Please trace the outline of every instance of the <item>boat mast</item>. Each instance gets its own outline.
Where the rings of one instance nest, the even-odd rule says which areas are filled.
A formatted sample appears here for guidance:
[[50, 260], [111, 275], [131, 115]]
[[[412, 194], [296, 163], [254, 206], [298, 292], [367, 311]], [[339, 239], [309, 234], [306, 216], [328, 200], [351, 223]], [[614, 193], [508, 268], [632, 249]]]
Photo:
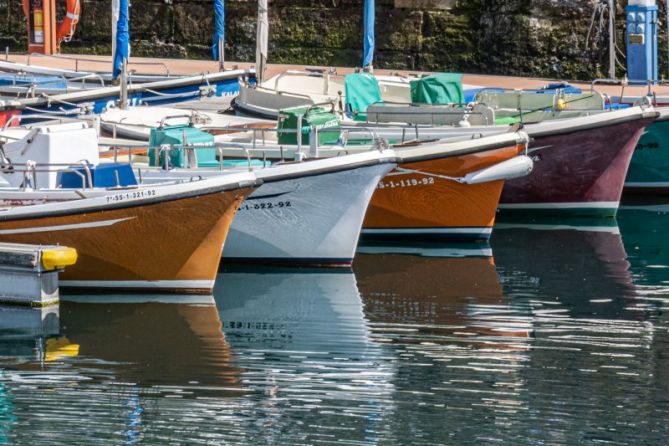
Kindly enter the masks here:
[[127, 66], [129, 55], [129, 18], [128, 11], [129, 7], [128, 0], [112, 0], [112, 33], [114, 37], [112, 45], [113, 49], [113, 80], [119, 79], [120, 85], [120, 108], [127, 108]]
[[373, 72], [373, 64], [375, 45], [375, 32], [374, 28], [375, 24], [375, 0], [365, 0], [364, 5], [364, 25], [363, 48], [363, 61], [362, 66], [364, 71]]
[[225, 25], [225, 19], [224, 0], [214, 0], [214, 7], [215, 17], [214, 21], [215, 29], [212, 48], [213, 56], [214, 60], [217, 60], [219, 64], [219, 70], [224, 71], [224, 47]]
[[268, 11], [267, 0], [258, 0], [258, 7], [257, 35], [256, 46], [256, 76], [257, 84], [261, 84], [263, 80], [267, 62], [268, 48]]

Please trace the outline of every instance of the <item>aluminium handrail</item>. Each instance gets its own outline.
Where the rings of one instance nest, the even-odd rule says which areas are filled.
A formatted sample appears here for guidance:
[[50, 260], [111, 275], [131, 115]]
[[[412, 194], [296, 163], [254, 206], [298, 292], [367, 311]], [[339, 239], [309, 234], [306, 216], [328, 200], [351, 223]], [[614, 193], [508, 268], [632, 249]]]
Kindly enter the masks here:
[[[48, 118], [56, 120], [59, 123], [63, 123], [63, 113], [59, 114], [38, 113], [33, 115], [14, 115], [9, 118], [4, 125], [2, 129], [5, 130], [11, 127], [11, 124], [16, 121], [20, 121], [23, 119], [41, 119]], [[69, 119], [73, 122], [78, 121], [78, 119], [74, 118]], [[26, 109], [32, 110], [30, 107]]]
[[265, 87], [258, 85], [257, 84], [254, 88], [257, 90], [263, 90], [285, 96], [292, 96], [300, 98], [303, 98], [311, 100], [311, 97], [308, 95], [291, 92]]
[[305, 71], [297, 70], [286, 70], [275, 77], [274, 86], [275, 90], [278, 89], [278, 82], [285, 76], [289, 74], [303, 75], [309, 77], [321, 77], [325, 78], [325, 74], [321, 72], [313, 72], [313, 73]]
[[[36, 174], [39, 172], [70, 172], [82, 177], [82, 189], [93, 188], [92, 174], [90, 168], [90, 163], [86, 160], [81, 160], [74, 163], [41, 163], [29, 162], [19, 165], [10, 164], [11, 172], [23, 173], [24, 179], [22, 187], [24, 190], [28, 183], [32, 184], [32, 189], [37, 189], [38, 187]], [[83, 167], [84, 173], [74, 170], [74, 165]]]
[[189, 120], [188, 125], [191, 125], [191, 121], [193, 117], [193, 113], [187, 114], [183, 113], [185, 114], [167, 116], [162, 119], [161, 120], [158, 127], [160, 129], [164, 127], [167, 120], [178, 118], [188, 118]]
[[[109, 64], [109, 61], [105, 60], [91, 59], [92, 58], [73, 57], [69, 56], [52, 54], [50, 55], [39, 53], [32, 53], [28, 54], [27, 63], [30, 66], [32, 56], [36, 56], [40, 57], [60, 59], [74, 61], [75, 63], [75, 71], [79, 72], [79, 62], [86, 62], [104, 64]], [[165, 70], [166, 76], [170, 77], [170, 73], [168, 65], [162, 62], [129, 61], [128, 60], [128, 65], [162, 66]]]
[[[170, 165], [169, 152], [176, 149], [191, 150], [215, 149], [220, 162], [219, 163], [219, 169], [224, 170], [223, 162], [224, 164], [223, 149], [226, 148], [235, 148], [241, 150], [245, 153], [247, 159], [249, 171], [253, 171], [252, 157], [250, 153], [252, 149], [247, 148], [243, 145], [234, 143], [215, 143], [211, 144], [203, 143], [197, 143], [193, 144], [163, 144], [159, 146], [149, 147], [149, 150], [157, 150], [158, 152], [155, 162], [159, 165], [162, 154], [166, 154], [163, 160], [163, 166], [160, 166], [165, 170], [169, 170]], [[118, 148], [114, 148], [111, 150], [115, 150]]]

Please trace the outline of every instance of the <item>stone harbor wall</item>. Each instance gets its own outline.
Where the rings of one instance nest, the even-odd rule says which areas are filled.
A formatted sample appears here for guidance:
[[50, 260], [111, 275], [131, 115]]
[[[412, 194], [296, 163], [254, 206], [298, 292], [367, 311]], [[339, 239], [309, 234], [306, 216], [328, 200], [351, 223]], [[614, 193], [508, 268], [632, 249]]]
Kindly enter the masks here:
[[[376, 13], [377, 52], [375, 66], [381, 68], [540, 76], [581, 79], [604, 76], [608, 68], [608, 30], [606, 20], [600, 21], [598, 13], [591, 28], [593, 12], [600, 1], [586, 0], [377, 0]], [[360, 64], [362, 53], [362, 22], [363, 0], [270, 0], [270, 62], [335, 66], [355, 66]], [[212, 0], [131, 0], [132, 56], [208, 58], [213, 30]], [[82, 0], [82, 18], [74, 38], [61, 49], [65, 53], [110, 54], [110, 0]], [[256, 0], [226, 0], [226, 60], [252, 61], [255, 53]], [[24, 51], [26, 47], [25, 24], [20, 2], [16, 0], [0, 0], [0, 45], [14, 51]], [[624, 2], [618, 1], [617, 28], [621, 62], [624, 67]], [[666, 58], [665, 10], [661, 5], [661, 70]], [[60, 9], [64, 8], [64, 1], [58, 0]]]

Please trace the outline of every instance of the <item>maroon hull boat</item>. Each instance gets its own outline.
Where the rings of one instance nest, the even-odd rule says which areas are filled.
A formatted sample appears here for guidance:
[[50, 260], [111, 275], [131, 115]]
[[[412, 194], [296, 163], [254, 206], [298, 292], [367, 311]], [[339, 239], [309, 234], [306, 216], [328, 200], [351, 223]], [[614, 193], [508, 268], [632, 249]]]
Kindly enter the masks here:
[[632, 107], [628, 109], [595, 114], [576, 118], [549, 121], [528, 125], [524, 129], [532, 138], [527, 154], [534, 160], [534, 171], [530, 176], [506, 181], [501, 200], [500, 210], [534, 214], [570, 214], [582, 216], [616, 216], [627, 172], [634, 150], [646, 127], [658, 117], [659, 113], [649, 108]]

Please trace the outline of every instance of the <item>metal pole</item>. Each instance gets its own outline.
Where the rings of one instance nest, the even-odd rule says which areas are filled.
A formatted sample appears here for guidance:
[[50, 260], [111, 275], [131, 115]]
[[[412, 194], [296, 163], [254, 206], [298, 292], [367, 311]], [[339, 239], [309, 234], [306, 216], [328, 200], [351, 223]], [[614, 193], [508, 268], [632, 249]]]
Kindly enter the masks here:
[[122, 62], [122, 69], [120, 77], [120, 108], [124, 109], [127, 108], [128, 103], [127, 90], [127, 60], [124, 58]]
[[256, 51], [256, 81], [259, 86], [263, 81], [267, 62], [268, 52], [268, 0], [258, 0], [258, 15], [257, 28]]
[[218, 53], [219, 67], [219, 71], [224, 71], [224, 42], [223, 38], [219, 38], [218, 43]]
[[297, 140], [297, 150], [294, 156], [294, 160], [299, 161], [303, 161], [302, 146], [302, 115], [300, 114], [297, 118], [297, 125], [296, 132]]
[[609, 6], [609, 64], [610, 62], [609, 71], [609, 79], [616, 79], [616, 69], [615, 62], [616, 64], [615, 45], [615, 28], [614, 24], [616, 12], [614, 0], [608, 0]]

